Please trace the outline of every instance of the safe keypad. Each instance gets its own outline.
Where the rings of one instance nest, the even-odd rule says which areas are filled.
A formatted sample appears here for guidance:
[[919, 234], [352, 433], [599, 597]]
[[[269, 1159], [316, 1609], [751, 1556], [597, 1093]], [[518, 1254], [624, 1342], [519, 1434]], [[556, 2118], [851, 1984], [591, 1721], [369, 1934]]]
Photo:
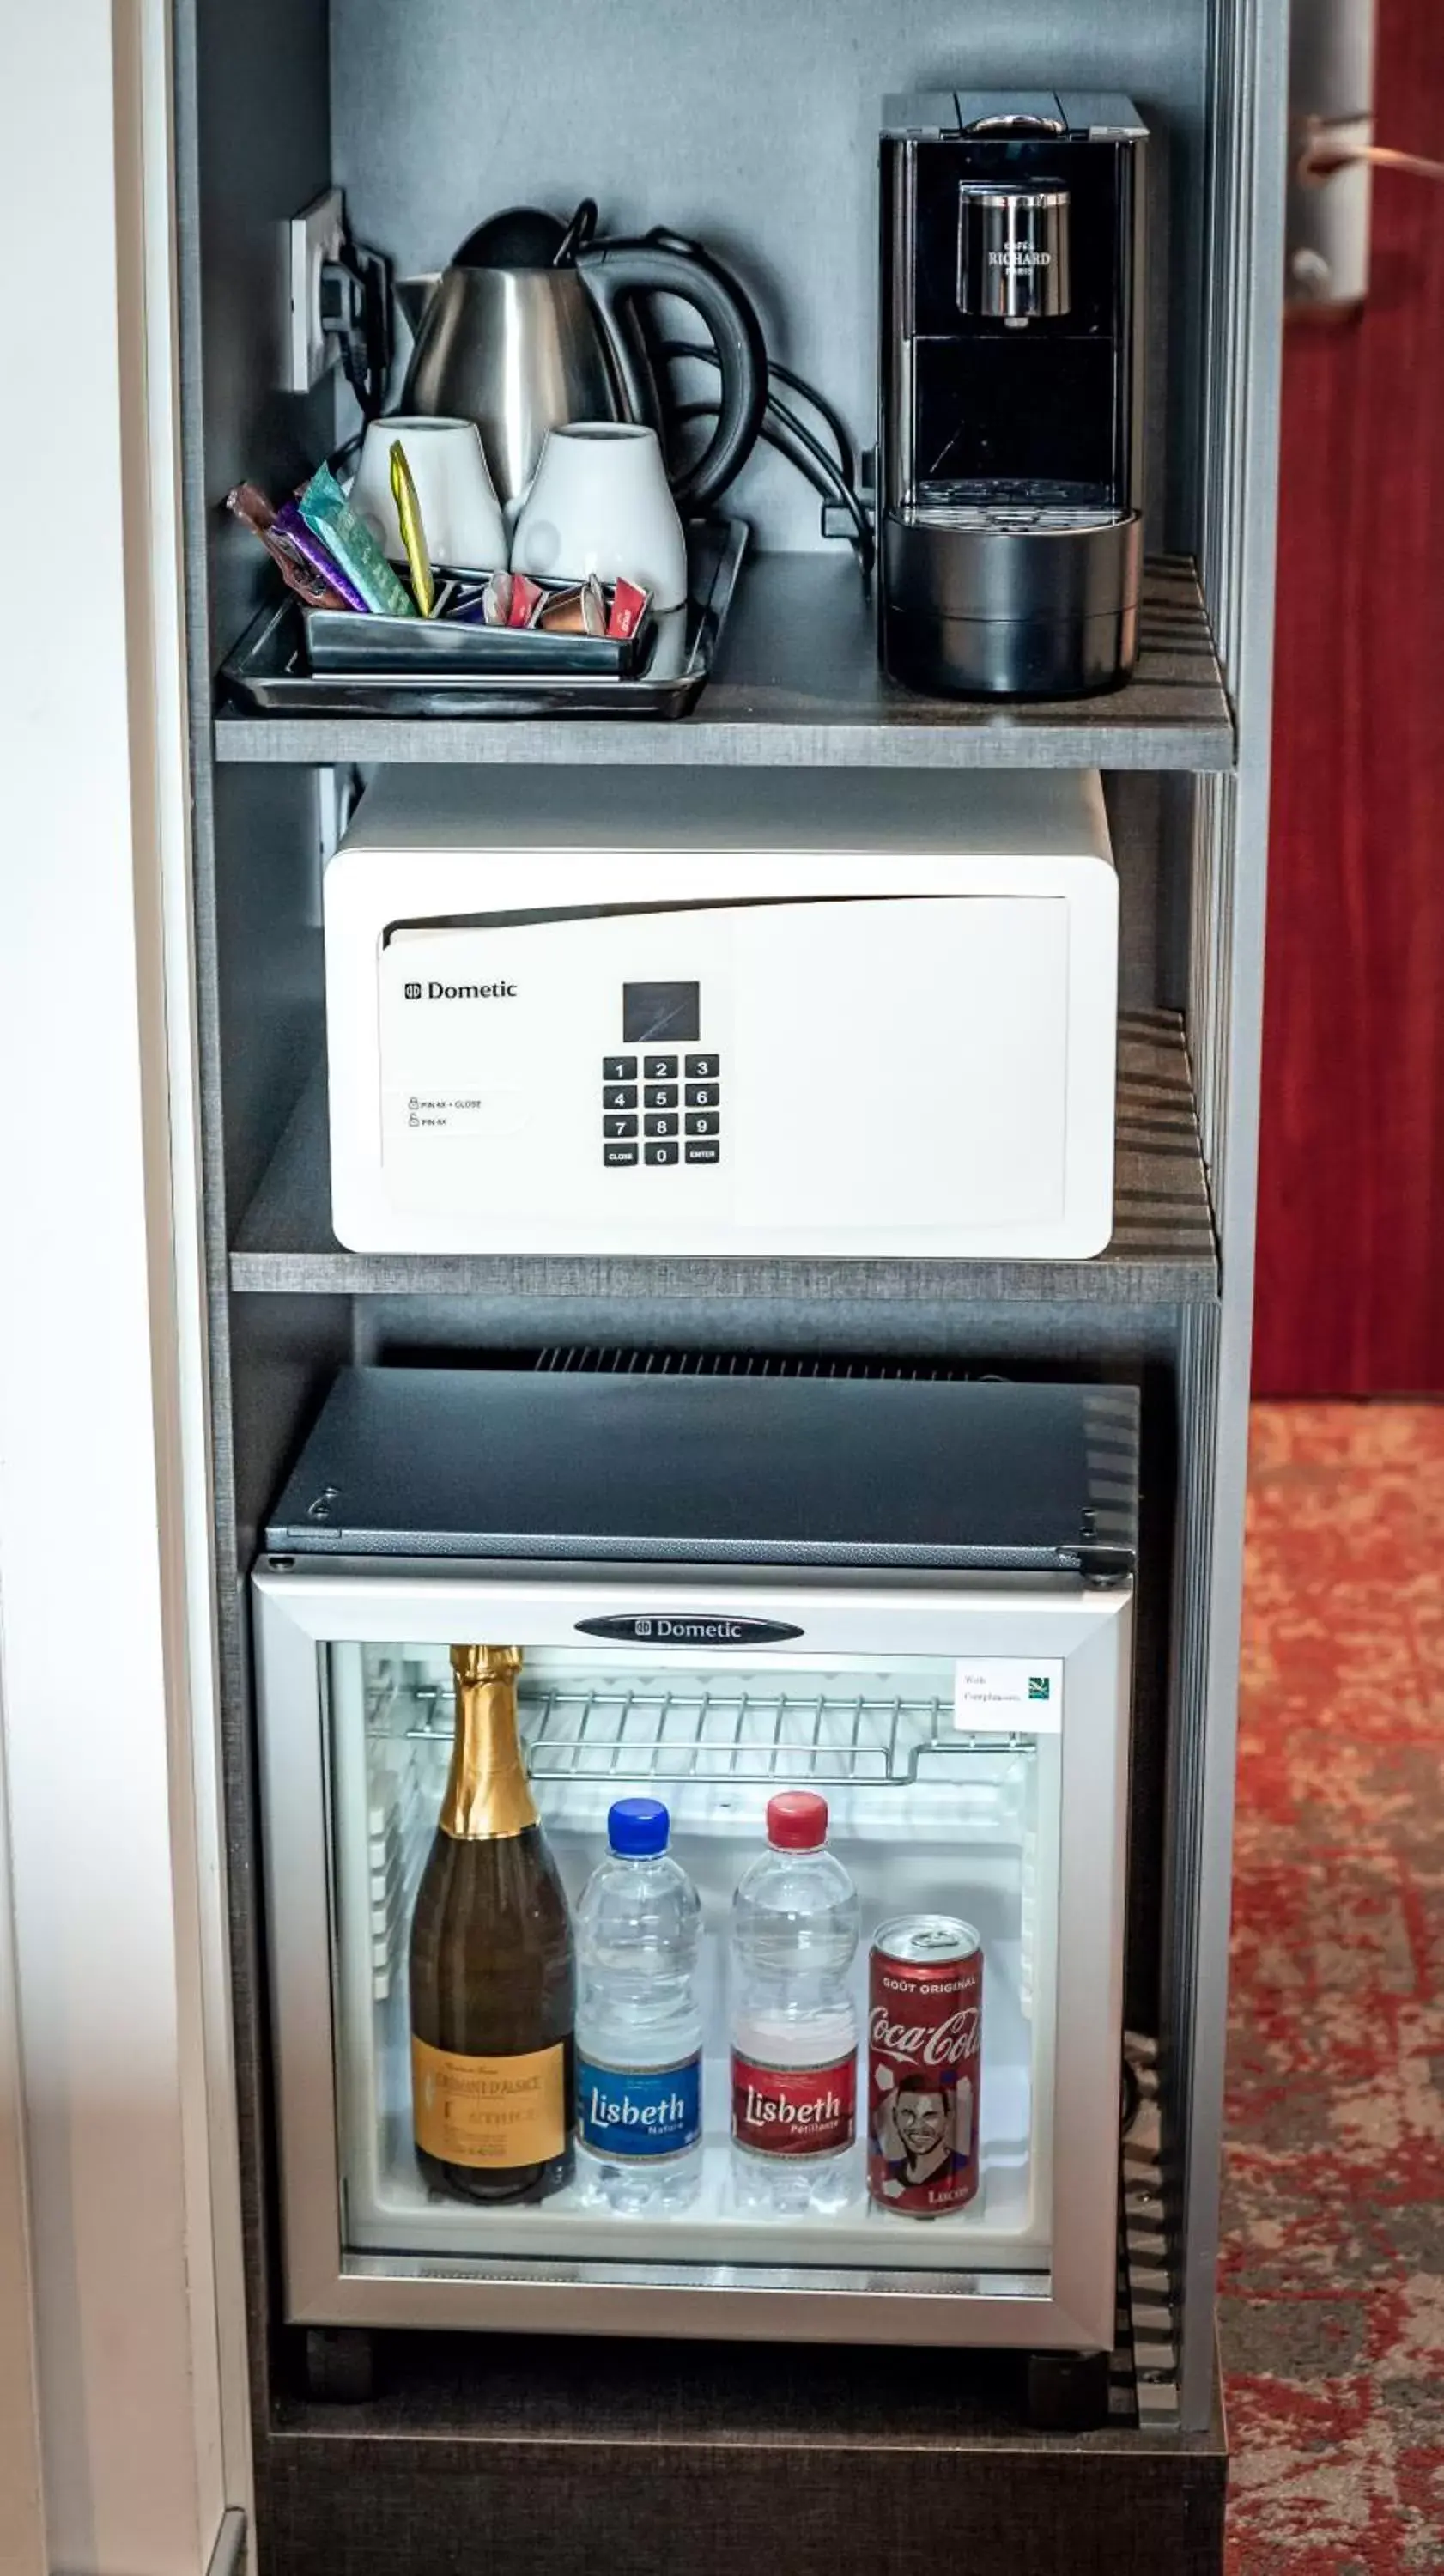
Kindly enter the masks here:
[[680, 1052], [606, 1055], [602, 1061], [602, 1141], [605, 1168], [656, 1167], [718, 1164], [721, 1156], [721, 1109], [720, 1056], [709, 1052]]

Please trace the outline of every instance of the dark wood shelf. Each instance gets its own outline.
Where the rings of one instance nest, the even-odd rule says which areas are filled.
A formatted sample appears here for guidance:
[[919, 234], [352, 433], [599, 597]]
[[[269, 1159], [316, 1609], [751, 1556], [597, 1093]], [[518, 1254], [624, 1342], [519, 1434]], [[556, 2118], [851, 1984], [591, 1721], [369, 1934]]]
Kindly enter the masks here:
[[839, 553], [758, 556], [745, 563], [715, 673], [692, 716], [675, 721], [280, 717], [222, 709], [213, 726], [219, 761], [333, 764], [395, 762], [904, 767], [1019, 767], [1223, 771], [1235, 762], [1234, 727], [1195, 570], [1185, 559], [1157, 559], [1146, 566], [1138, 669], [1127, 687], [1092, 699], [1008, 706], [917, 697], [884, 678], [876, 662], [873, 615], [850, 555]]
[[813, 1256], [716, 1258], [633, 1256], [362, 1254], [339, 1247], [332, 1232], [324, 1069], [310, 1080], [241, 1225], [229, 1258], [234, 1291], [344, 1295], [517, 1295], [589, 1298], [684, 1297], [865, 1300], [1176, 1305], [1209, 1301], [1219, 1293], [1216, 1245], [1181, 1022], [1172, 1013], [1125, 1016], [1120, 1031], [1114, 1238], [1101, 1256], [1080, 1261], [840, 1259]]

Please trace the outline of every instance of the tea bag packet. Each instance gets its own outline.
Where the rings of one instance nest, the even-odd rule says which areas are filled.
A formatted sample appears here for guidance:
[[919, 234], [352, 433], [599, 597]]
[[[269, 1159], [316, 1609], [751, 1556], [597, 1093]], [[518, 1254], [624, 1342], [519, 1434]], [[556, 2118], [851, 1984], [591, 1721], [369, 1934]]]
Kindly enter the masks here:
[[435, 587], [419, 498], [403, 444], [398, 440], [392, 443], [389, 453], [390, 483], [416, 602], [423, 619], [435, 615], [436, 601]]
[[411, 618], [418, 614], [414, 601], [387, 561], [371, 531], [352, 508], [328, 467], [321, 465], [300, 494], [297, 505], [302, 518], [357, 589], [366, 607], [377, 613]]
[[304, 519], [295, 499], [287, 499], [275, 514], [272, 535], [279, 538], [339, 595], [339, 604], [361, 614], [369, 614], [369, 604], [362, 592]]
[[[344, 595], [344, 578], [328, 557], [324, 569], [296, 541], [290, 529], [278, 524], [278, 516], [268, 499], [254, 484], [242, 484], [227, 495], [226, 508], [263, 544], [277, 564], [286, 583], [308, 609], [344, 610], [358, 603]], [[325, 554], [303, 524], [303, 531], [316, 557]]]

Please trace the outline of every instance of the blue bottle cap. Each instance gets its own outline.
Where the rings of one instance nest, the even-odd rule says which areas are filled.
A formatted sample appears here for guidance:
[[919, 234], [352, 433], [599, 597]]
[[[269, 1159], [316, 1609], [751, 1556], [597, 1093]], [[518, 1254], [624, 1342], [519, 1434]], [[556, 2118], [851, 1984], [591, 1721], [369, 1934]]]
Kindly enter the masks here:
[[613, 1802], [608, 1814], [608, 1837], [611, 1850], [618, 1855], [630, 1857], [655, 1856], [666, 1851], [669, 1839], [670, 1823], [668, 1809], [661, 1802], [645, 1797], [630, 1797]]

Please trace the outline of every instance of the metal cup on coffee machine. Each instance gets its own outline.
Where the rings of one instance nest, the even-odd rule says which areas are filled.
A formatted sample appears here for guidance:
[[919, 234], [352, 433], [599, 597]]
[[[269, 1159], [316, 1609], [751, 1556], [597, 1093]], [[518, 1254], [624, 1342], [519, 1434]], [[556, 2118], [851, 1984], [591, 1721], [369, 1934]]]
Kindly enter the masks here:
[[1065, 188], [1046, 186], [997, 187], [977, 185], [960, 188], [958, 244], [958, 306], [963, 313], [1020, 326], [1035, 320], [1059, 318], [1070, 311], [1070, 194]]

